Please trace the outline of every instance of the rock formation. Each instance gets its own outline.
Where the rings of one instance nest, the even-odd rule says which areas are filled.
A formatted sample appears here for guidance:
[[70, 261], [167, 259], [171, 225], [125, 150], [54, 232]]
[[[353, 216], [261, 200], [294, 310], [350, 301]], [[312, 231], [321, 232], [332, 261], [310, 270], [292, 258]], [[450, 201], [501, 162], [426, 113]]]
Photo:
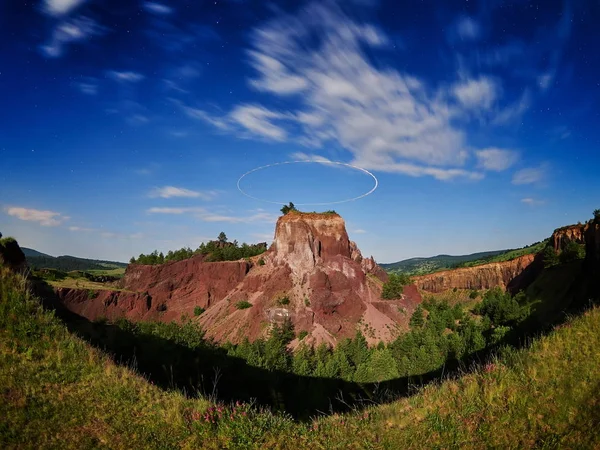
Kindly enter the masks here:
[[522, 289], [535, 278], [542, 268], [542, 263], [539, 256], [530, 254], [508, 261], [484, 264], [478, 266], [442, 271], [426, 275], [414, 277], [413, 280], [419, 289], [431, 292], [440, 292], [450, 289], [488, 289], [499, 286], [503, 289], [514, 291]]
[[554, 249], [558, 252], [562, 251], [566, 246], [570, 242], [574, 242], [578, 244], [585, 244], [585, 239], [584, 232], [587, 225], [579, 224], [571, 225], [559, 228], [554, 231], [550, 239]]
[[[68, 309], [89, 319], [126, 317], [131, 320], [180, 320], [183, 314], [199, 322], [209, 337], [221, 342], [239, 342], [247, 337], [251, 340], [267, 335], [271, 324], [291, 320], [297, 332], [308, 332], [305, 342], [335, 344], [339, 339], [352, 336], [360, 328], [371, 343], [391, 340], [402, 330], [407, 328], [410, 315], [421, 299], [415, 286], [406, 286], [403, 298], [396, 300], [381, 300], [381, 288], [388, 275], [370, 258], [363, 258], [355, 243], [349, 240], [343, 219], [338, 214], [311, 214], [290, 212], [277, 220], [274, 243], [268, 251], [247, 261], [221, 262], [205, 262], [201, 256], [181, 261], [152, 266], [131, 264], [117, 289], [90, 294], [87, 290], [57, 289], [56, 294]], [[236, 307], [240, 301], [250, 302], [251, 307], [244, 309]], [[206, 309], [200, 316], [194, 316], [195, 307]]]

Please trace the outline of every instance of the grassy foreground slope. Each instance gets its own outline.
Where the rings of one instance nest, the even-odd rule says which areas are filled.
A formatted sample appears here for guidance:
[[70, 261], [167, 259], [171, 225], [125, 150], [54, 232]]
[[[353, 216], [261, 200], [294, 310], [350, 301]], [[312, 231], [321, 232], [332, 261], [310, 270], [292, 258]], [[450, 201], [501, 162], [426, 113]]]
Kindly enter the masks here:
[[312, 448], [508, 448], [597, 448], [600, 444], [599, 357], [597, 350], [600, 346], [600, 309], [596, 308], [560, 327], [523, 350], [506, 350], [495, 362], [459, 378], [428, 386], [413, 396], [386, 405], [374, 406], [349, 414], [319, 418], [309, 423], [296, 423], [287, 417], [254, 410], [247, 405], [215, 405], [204, 399], [189, 399], [177, 392], [166, 392], [153, 385], [130, 369], [115, 364], [110, 358], [69, 333], [64, 325], [51, 313], [42, 310], [38, 301], [27, 293], [23, 279], [0, 267], [0, 448]]

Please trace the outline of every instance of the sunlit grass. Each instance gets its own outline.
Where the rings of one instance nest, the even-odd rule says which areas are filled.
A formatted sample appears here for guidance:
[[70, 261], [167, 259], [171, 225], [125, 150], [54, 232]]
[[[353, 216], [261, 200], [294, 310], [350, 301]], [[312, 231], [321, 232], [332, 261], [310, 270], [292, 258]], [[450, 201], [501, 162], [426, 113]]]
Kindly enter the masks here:
[[0, 447], [5, 448], [308, 448], [312, 449], [383, 448], [598, 448], [600, 441], [598, 430], [600, 416], [599, 387], [600, 310], [595, 308], [521, 350], [506, 350], [493, 362], [459, 378], [430, 385], [411, 397], [347, 414], [317, 418], [307, 423], [297, 423], [287, 416], [257, 410], [247, 405], [219, 405], [202, 398], [190, 399], [178, 392], [161, 390], [129, 368], [115, 364], [108, 356], [71, 334], [53, 314], [42, 310], [37, 299], [26, 292], [24, 279], [0, 268]]

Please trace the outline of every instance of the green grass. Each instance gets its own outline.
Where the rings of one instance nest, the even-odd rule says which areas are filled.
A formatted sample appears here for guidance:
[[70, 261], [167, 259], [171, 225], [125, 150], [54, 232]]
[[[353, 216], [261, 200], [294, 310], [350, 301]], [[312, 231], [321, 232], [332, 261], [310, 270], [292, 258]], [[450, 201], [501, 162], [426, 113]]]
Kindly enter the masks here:
[[219, 405], [202, 398], [188, 399], [178, 392], [161, 390], [128, 368], [117, 365], [108, 356], [71, 334], [53, 314], [42, 310], [37, 299], [27, 293], [25, 280], [0, 267], [0, 448], [137, 448], [288, 448], [292, 449], [507, 448], [598, 448], [600, 444], [600, 379], [598, 350], [600, 343], [600, 308], [591, 309], [584, 315], [573, 319], [521, 350], [505, 350], [493, 363], [455, 379], [428, 386], [410, 397], [385, 405], [376, 405], [348, 414], [317, 418], [307, 423], [297, 423], [285, 415], [259, 411], [249, 405]]
[[87, 272], [93, 275], [97, 275], [118, 276], [123, 276], [125, 272], [126, 267], [121, 267], [119, 268], [113, 268], [101, 269], [103, 270], [98, 269], [88, 270]]
[[533, 245], [518, 249], [508, 251], [504, 253], [487, 258], [462, 263], [457, 267], [471, 267], [491, 263], [510, 261], [523, 256], [531, 254], [536, 254], [544, 249], [547, 244], [548, 240], [543, 241]]

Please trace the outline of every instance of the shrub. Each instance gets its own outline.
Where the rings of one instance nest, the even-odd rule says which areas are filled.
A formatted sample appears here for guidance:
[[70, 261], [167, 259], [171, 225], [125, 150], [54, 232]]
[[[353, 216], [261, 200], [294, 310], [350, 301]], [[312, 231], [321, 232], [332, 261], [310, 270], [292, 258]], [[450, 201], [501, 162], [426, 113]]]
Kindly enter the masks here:
[[551, 245], [547, 245], [544, 249], [542, 253], [543, 263], [545, 268], [553, 267], [554, 266], [558, 265], [559, 261], [559, 256]]
[[88, 299], [93, 299], [97, 297], [98, 296], [98, 292], [92, 289], [89, 289], [88, 292]]
[[289, 297], [286, 296], [278, 300], [279, 305], [287, 305], [291, 302], [290, 301]]
[[479, 296], [479, 292], [476, 290], [472, 290], [469, 295], [470, 300], [471, 299], [475, 299]]
[[585, 248], [583, 245], [570, 241], [565, 247], [562, 251], [559, 256], [559, 261], [564, 264], [564, 263], [568, 263], [579, 259], [583, 259], [585, 256]]
[[199, 306], [196, 306], [194, 309], [194, 316], [198, 316], [205, 312], [205, 309]]
[[261, 258], [258, 260], [258, 264], [261, 266], [265, 265], [265, 262], [263, 258]]
[[245, 300], [235, 303], [237, 304], [235, 305], [238, 310], [241, 310], [246, 309], [252, 307], [252, 304]]
[[305, 330], [298, 332], [298, 337], [297, 335], [298, 340], [303, 340], [308, 334], [309, 333]]
[[381, 295], [383, 299], [396, 299], [402, 296], [404, 286], [410, 283], [410, 278], [405, 274], [390, 274], [389, 277], [388, 282], [384, 283]]
[[304, 299], [304, 303], [306, 307], [309, 307], [311, 304], [309, 299], [307, 298], [309, 297], [305, 297]]

